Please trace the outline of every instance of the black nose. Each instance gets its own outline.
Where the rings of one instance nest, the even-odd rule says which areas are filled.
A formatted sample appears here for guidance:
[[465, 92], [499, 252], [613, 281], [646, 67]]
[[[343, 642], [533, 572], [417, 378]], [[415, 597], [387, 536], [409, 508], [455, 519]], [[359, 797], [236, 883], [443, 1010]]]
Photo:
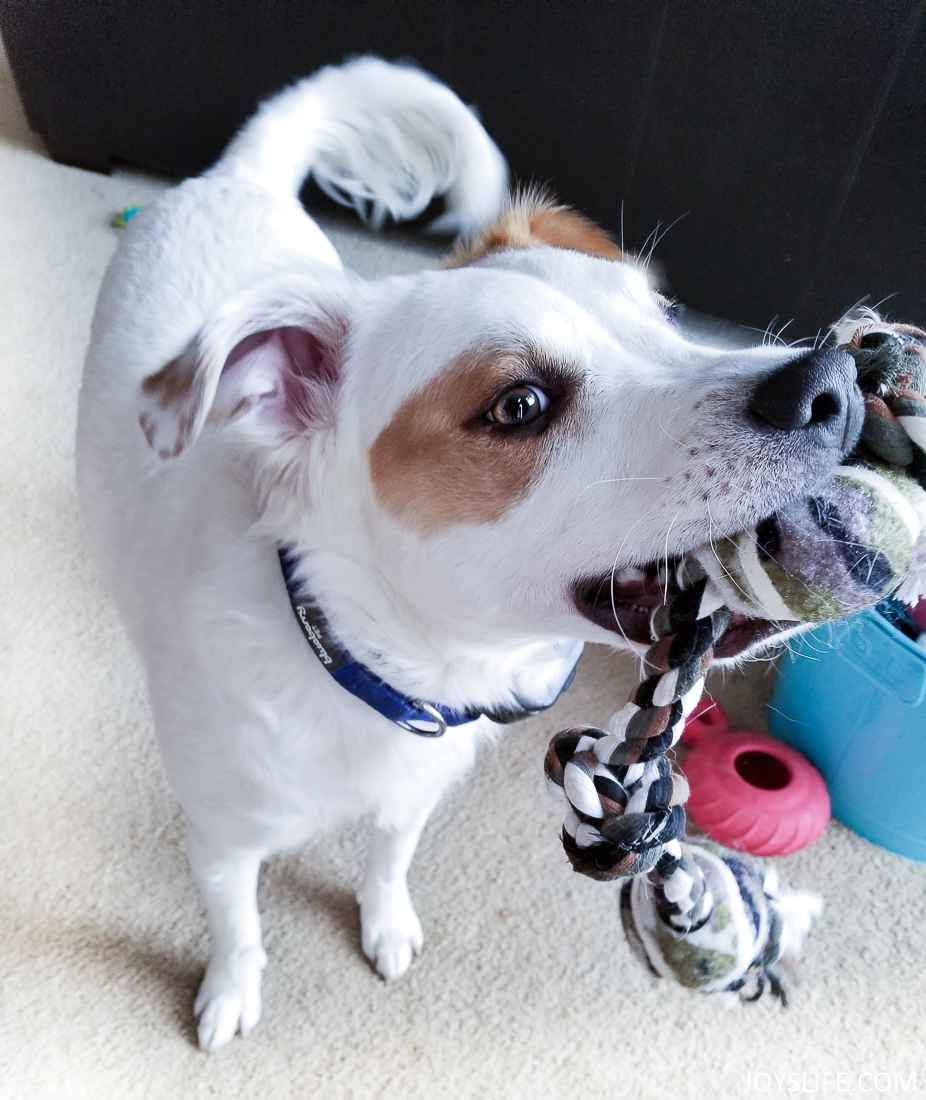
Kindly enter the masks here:
[[756, 389], [749, 410], [763, 423], [781, 431], [802, 432], [802, 437], [822, 447], [838, 448], [845, 454], [854, 447], [860, 432], [864, 413], [861, 395], [856, 382], [855, 362], [847, 353], [834, 349], [823, 349], [809, 353], [789, 362], [764, 379]]

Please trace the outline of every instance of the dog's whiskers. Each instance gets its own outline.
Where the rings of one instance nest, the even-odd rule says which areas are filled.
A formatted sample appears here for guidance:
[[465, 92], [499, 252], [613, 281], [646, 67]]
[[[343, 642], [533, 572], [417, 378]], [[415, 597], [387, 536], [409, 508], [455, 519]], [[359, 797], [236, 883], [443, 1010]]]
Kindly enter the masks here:
[[592, 482], [585, 486], [578, 494], [574, 503], [575, 508], [578, 504], [579, 499], [587, 491], [601, 485], [618, 484], [626, 482], [645, 481], [654, 481], [661, 482], [665, 479], [661, 477], [621, 477], [615, 478], [600, 479]]
[[[691, 212], [687, 211], [676, 218], [663, 229], [661, 220], [647, 236], [644, 241], [639, 254], [634, 260], [644, 271], [649, 269], [655, 249], [670, 230]], [[623, 225], [622, 227], [622, 242], [623, 240]]]
[[[673, 526], [681, 513], [677, 510], [675, 515], [670, 523], [665, 535], [665, 547], [664, 560], [667, 564], [669, 560], [669, 537]], [[665, 573], [665, 578], [663, 594], [664, 603], [668, 603], [669, 593], [669, 571], [667, 566]]]
[[657, 235], [653, 241], [647, 260], [647, 266], [648, 266], [656, 247], [665, 237], [671, 229], [687, 216], [691, 212], [687, 211], [675, 219], [660, 233], [658, 233], [659, 226], [657, 224]]
[[680, 447], [684, 447], [685, 445], [670, 433], [665, 427], [661, 419], [658, 422], [660, 428], [666, 436], [670, 439]]
[[618, 616], [616, 604], [616, 595], [615, 588], [617, 568], [622, 556], [625, 545], [635, 529], [656, 510], [656, 505], [638, 519], [627, 531], [614, 557], [610, 574], [610, 594], [612, 614], [616, 624], [624, 640], [633, 648], [633, 644], [627, 636]]

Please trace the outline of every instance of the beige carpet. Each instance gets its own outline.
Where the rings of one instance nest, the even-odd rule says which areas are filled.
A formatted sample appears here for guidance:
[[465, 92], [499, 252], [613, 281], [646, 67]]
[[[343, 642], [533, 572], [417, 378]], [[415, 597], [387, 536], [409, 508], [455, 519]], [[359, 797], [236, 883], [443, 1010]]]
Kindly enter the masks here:
[[[13, 1100], [244, 1098], [471, 1098], [712, 1100], [757, 1091], [883, 1092], [926, 1091], [926, 1007], [924, 1003], [926, 870], [876, 849], [834, 823], [811, 850], [779, 862], [787, 881], [823, 890], [830, 904], [794, 980], [793, 1007], [784, 1013], [771, 999], [733, 1011], [651, 978], [632, 959], [620, 933], [615, 890], [572, 875], [557, 841], [558, 813], [541, 788], [540, 761], [550, 731], [579, 719], [604, 720], [625, 698], [635, 671], [628, 661], [599, 648], [585, 659], [577, 684], [548, 717], [514, 727], [497, 750], [484, 754], [472, 779], [435, 814], [412, 870], [411, 885], [428, 943], [406, 979], [387, 987], [362, 958], [353, 892], [361, 869], [363, 830], [351, 829], [266, 867], [260, 892], [268, 952], [264, 1019], [254, 1036], [209, 1057], [195, 1049], [190, 1006], [206, 960], [203, 911], [185, 865], [180, 818], [158, 759], [140, 673], [81, 535], [72, 476], [74, 414], [84, 348], [97, 286], [118, 237], [107, 221], [123, 204], [149, 202], [165, 184], [127, 172], [107, 178], [51, 163], [24, 124], [9, 76], [0, 78], [0, 484], [3, 537], [0, 543], [0, 805], [2, 811], [0, 1095]], [[367, 274], [434, 264], [435, 253], [397, 240], [377, 241], [340, 220], [333, 232], [350, 265]], [[734, 722], [761, 728], [771, 672], [759, 664], [714, 686]]]

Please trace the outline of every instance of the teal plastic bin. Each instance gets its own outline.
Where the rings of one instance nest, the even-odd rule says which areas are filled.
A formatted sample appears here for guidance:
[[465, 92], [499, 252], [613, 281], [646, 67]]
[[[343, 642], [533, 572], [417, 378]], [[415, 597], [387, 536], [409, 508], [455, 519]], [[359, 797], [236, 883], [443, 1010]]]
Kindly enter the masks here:
[[834, 816], [866, 839], [907, 858], [926, 863], [926, 652], [872, 609], [843, 622], [821, 627], [788, 642], [792, 652], [783, 655], [768, 714], [771, 733], [803, 753], [820, 771], [828, 787]]

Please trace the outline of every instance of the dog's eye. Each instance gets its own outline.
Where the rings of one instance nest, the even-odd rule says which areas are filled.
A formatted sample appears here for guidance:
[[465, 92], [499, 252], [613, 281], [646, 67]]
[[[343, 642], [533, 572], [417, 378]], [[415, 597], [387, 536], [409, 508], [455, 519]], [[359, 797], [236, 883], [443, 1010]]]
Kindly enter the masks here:
[[529, 423], [537, 419], [549, 406], [551, 398], [541, 389], [532, 385], [520, 385], [508, 391], [498, 398], [487, 415], [489, 420], [500, 425], [515, 426]]

